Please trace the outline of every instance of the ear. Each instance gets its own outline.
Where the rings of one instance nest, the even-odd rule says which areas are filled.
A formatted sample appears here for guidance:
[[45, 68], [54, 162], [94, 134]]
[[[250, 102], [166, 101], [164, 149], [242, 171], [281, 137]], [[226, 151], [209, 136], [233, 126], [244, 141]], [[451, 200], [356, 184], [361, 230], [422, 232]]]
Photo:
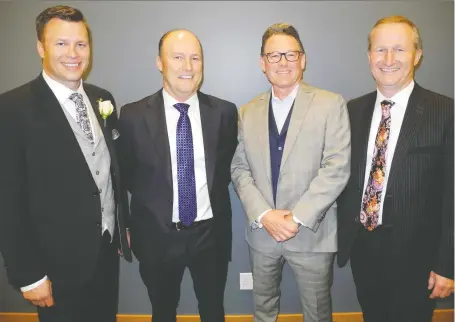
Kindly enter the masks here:
[[371, 56], [371, 52], [372, 51], [368, 50], [367, 55], [369, 64], [371, 65], [371, 58], [372, 60]]
[[266, 66], [265, 66], [266, 64], [265, 59], [263, 55], [261, 55], [260, 58], [260, 66], [263, 73], [267, 72], [266, 71]]
[[423, 53], [422, 49], [420, 49], [416, 51], [416, 53], [414, 61], [414, 66], [417, 66], [420, 60]]
[[161, 57], [158, 55], [156, 58], [156, 67], [160, 70], [158, 71], [162, 72], [162, 67], [163, 69]]
[[303, 53], [301, 59], [301, 69], [304, 70], [306, 65], [306, 54]]
[[38, 40], [37, 43], [37, 50], [39, 55], [43, 60], [45, 55], [44, 45], [41, 41]]

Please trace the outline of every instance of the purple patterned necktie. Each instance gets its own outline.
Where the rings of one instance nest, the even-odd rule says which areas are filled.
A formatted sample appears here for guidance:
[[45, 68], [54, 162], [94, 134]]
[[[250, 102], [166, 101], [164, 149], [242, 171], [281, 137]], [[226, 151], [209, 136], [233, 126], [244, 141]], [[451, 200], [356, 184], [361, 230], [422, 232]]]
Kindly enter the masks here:
[[389, 138], [391, 118], [390, 109], [395, 103], [389, 100], [385, 100], [381, 102], [382, 116], [375, 142], [372, 163], [367, 185], [363, 197], [360, 218], [361, 223], [370, 231], [374, 230], [378, 223], [384, 179], [386, 174], [386, 163], [387, 149]]
[[177, 103], [173, 106], [181, 113], [177, 125], [176, 137], [177, 157], [177, 168], [178, 190], [179, 212], [179, 219], [184, 226], [189, 226], [194, 222], [197, 212], [196, 191], [194, 165], [194, 157], [192, 133], [190, 120], [188, 114], [189, 105], [184, 103]]
[[77, 93], [74, 93], [70, 95], [69, 99], [75, 103], [76, 107], [76, 122], [77, 122], [88, 139], [93, 143], [94, 140], [87, 111], [87, 108], [83, 100], [83, 98], [81, 94]]

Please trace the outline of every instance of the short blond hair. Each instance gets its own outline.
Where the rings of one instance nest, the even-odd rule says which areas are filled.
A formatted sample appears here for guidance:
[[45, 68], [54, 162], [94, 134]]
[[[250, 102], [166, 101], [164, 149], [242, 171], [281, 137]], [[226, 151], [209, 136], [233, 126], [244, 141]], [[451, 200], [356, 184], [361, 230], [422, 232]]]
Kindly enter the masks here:
[[396, 15], [392, 16], [390, 16], [382, 18], [376, 22], [376, 23], [373, 27], [368, 36], [368, 49], [370, 52], [371, 46], [371, 35], [374, 29], [379, 26], [385, 24], [404, 24], [408, 25], [412, 29], [414, 36], [414, 45], [416, 50], [421, 50], [422, 48], [422, 41], [420, 35], [420, 33], [417, 27], [411, 20], [404, 16]]

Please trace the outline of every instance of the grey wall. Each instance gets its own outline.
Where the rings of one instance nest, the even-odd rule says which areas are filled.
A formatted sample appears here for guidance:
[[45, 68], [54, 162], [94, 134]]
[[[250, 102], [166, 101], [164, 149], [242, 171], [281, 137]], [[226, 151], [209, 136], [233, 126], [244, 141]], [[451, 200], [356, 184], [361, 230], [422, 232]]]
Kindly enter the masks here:
[[[88, 81], [108, 89], [113, 93], [119, 106], [155, 92], [161, 85], [161, 76], [154, 66], [158, 40], [165, 31], [179, 27], [189, 28], [198, 35], [204, 47], [205, 59], [205, 80], [202, 91], [233, 101], [239, 106], [270, 87], [259, 67], [259, 55], [262, 33], [272, 23], [286, 21], [294, 24], [299, 31], [307, 53], [308, 64], [304, 77], [310, 83], [342, 94], [346, 100], [376, 89], [369, 71], [366, 53], [367, 35], [375, 21], [384, 16], [394, 14], [408, 15], [420, 28], [424, 46], [424, 59], [416, 78], [421, 85], [452, 97], [454, 85], [454, 7], [452, 2], [427, 1], [418, 2], [354, 1], [313, 2], [297, 1], [282, 2], [238, 1], [185, 1], [175, 2], [153, 1], [60, 1], [81, 9], [86, 16], [93, 32], [93, 66]], [[13, 88], [35, 77], [41, 70], [40, 61], [36, 52], [36, 39], [33, 20], [41, 10], [58, 2], [50, 1], [0, 1], [0, 93]], [[252, 314], [252, 291], [239, 291], [239, 272], [249, 272], [248, 252], [244, 239], [244, 215], [237, 197], [232, 193], [233, 214], [234, 248], [226, 292], [226, 313], [231, 314]], [[122, 262], [119, 313], [151, 314], [151, 307], [138, 273], [138, 266], [136, 262], [129, 265]], [[349, 267], [334, 269], [333, 306], [335, 312], [360, 311]], [[25, 303], [7, 284], [6, 276], [0, 271], [0, 311], [34, 311], [33, 307]], [[283, 295], [281, 305], [283, 313], [301, 312], [296, 287], [290, 269], [286, 266], [282, 287]], [[191, 280], [186, 273], [182, 287], [180, 314], [196, 314], [197, 308]], [[441, 307], [451, 307], [452, 300], [439, 303]]]

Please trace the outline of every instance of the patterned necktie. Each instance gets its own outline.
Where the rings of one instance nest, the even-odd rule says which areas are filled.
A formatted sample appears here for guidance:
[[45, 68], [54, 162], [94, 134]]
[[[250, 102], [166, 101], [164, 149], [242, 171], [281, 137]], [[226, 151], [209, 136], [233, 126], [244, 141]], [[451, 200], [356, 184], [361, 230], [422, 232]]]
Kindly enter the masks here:
[[173, 106], [181, 113], [177, 125], [176, 137], [177, 157], [177, 169], [178, 189], [179, 211], [179, 219], [183, 225], [188, 226], [192, 224], [196, 217], [197, 210], [195, 178], [194, 165], [194, 157], [192, 133], [190, 120], [188, 114], [189, 105], [184, 103], [178, 103]]
[[362, 208], [360, 216], [361, 223], [371, 232], [377, 226], [378, 222], [383, 186], [386, 173], [386, 163], [387, 147], [389, 138], [391, 118], [390, 109], [395, 103], [389, 100], [385, 100], [381, 102], [382, 116], [376, 138], [370, 173], [362, 202]]
[[94, 140], [92, 132], [88, 115], [87, 108], [83, 100], [83, 98], [81, 94], [77, 93], [74, 93], [70, 95], [69, 99], [74, 102], [75, 102], [76, 108], [76, 122], [77, 122], [88, 139], [93, 143]]

